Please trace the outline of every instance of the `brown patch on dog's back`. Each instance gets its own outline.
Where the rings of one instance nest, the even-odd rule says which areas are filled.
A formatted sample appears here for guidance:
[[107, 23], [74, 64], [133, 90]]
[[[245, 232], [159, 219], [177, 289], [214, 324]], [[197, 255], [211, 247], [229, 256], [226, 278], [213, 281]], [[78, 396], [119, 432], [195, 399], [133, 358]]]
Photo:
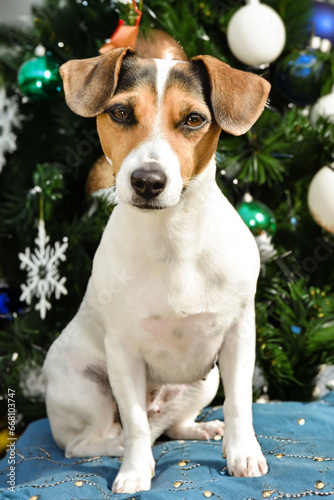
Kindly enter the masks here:
[[106, 157], [100, 157], [94, 164], [89, 172], [86, 183], [86, 193], [88, 196], [97, 191], [101, 189], [107, 188], [113, 186], [114, 180], [113, 170], [111, 166], [105, 158]]
[[140, 33], [136, 45], [136, 53], [139, 57], [146, 58], [151, 58], [188, 61], [187, 56], [179, 44], [171, 36], [164, 32], [159, 30], [151, 30], [146, 34], [144, 33]]

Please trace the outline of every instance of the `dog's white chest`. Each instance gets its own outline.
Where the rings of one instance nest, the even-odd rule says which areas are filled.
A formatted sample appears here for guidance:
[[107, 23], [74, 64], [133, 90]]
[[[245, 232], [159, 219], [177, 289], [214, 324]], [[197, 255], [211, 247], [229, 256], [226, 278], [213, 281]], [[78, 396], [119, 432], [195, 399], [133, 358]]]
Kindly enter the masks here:
[[218, 324], [217, 315], [210, 313], [201, 313], [184, 316], [181, 311], [177, 316], [157, 315], [142, 320], [143, 334], [141, 341], [141, 353], [147, 365], [148, 376], [153, 382], [162, 383], [189, 383], [203, 378], [211, 369], [215, 361], [223, 340], [223, 336]]
[[[234, 222], [227, 228], [223, 225], [222, 220], [200, 213], [177, 226], [165, 221], [163, 214], [129, 213], [126, 206], [114, 214], [104, 234], [95, 262], [93, 277], [94, 282], [92, 302], [96, 302], [95, 293], [99, 294], [101, 290], [115, 290], [109, 283], [114, 283], [115, 270], [119, 274], [122, 269], [126, 270], [115, 292], [107, 294], [108, 299], [99, 309], [106, 330], [100, 329], [101, 345], [105, 334], [124, 340], [135, 357], [145, 362], [148, 378], [155, 383], [190, 383], [205, 377], [212, 367], [221, 348], [226, 334], [241, 315], [245, 304], [253, 293], [257, 270], [256, 245], [247, 229], [221, 196], [217, 201], [219, 210], [227, 214], [227, 219]], [[206, 231], [202, 229], [201, 221], [206, 218]], [[126, 224], [122, 217], [123, 213], [129, 216]], [[106, 261], [113, 265], [109, 268], [105, 266]]]

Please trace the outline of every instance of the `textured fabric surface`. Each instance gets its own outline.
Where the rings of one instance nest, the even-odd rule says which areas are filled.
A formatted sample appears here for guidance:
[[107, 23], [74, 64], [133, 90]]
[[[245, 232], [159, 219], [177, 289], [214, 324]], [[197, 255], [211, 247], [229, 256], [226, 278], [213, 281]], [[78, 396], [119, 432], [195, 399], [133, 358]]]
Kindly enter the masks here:
[[[253, 405], [254, 425], [257, 436], [269, 465], [268, 475], [258, 478], [235, 478], [228, 475], [221, 451], [221, 441], [172, 441], [159, 443], [154, 446], [154, 455], [156, 462], [156, 474], [153, 479], [151, 491], [134, 494], [112, 494], [111, 487], [120, 465], [118, 458], [103, 457], [66, 459], [53, 440], [47, 418], [32, 423], [15, 444], [16, 457], [15, 470], [15, 491], [9, 491], [9, 472], [8, 455], [0, 463], [0, 497], [6, 499], [75, 500], [85, 499], [154, 500], [202, 500], [206, 498], [229, 500], [263, 499], [323, 497], [334, 497], [334, 392], [322, 400], [307, 404], [292, 402]], [[198, 420], [223, 419], [222, 407], [204, 409]]]

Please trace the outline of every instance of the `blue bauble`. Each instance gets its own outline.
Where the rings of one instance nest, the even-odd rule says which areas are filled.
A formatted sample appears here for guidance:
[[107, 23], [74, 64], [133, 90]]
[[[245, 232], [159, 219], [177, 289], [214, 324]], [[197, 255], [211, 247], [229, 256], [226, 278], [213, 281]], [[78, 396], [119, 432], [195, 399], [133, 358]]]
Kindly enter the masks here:
[[320, 96], [321, 92], [324, 63], [322, 59], [322, 54], [314, 50], [307, 50], [299, 52], [297, 51], [289, 54], [278, 63], [275, 78], [277, 87], [283, 96], [291, 102], [301, 105], [306, 105], [314, 103]]
[[21, 291], [17, 289], [12, 289], [5, 285], [0, 285], [0, 320], [9, 320], [14, 318], [18, 315], [27, 312], [27, 306], [25, 303], [21, 302], [19, 298], [21, 294]]
[[314, 2], [313, 8], [313, 12], [311, 20], [314, 31], [315, 36], [318, 36], [323, 39], [329, 39], [333, 45], [334, 43], [334, 5], [324, 2]]

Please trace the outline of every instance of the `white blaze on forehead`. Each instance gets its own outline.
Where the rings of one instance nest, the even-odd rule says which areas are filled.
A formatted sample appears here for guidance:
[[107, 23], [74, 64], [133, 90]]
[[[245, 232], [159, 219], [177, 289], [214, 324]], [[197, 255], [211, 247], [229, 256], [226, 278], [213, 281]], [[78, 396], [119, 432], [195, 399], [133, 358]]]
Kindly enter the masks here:
[[155, 63], [157, 67], [157, 79], [156, 83], [158, 100], [158, 105], [160, 108], [160, 105], [168, 77], [170, 69], [178, 63], [182, 62], [185, 63], [184, 61], [171, 60], [159, 59], [154, 59]]
[[133, 188], [131, 184], [131, 177], [133, 172], [139, 168], [145, 168], [149, 169], [155, 166], [163, 171], [167, 177], [167, 183], [165, 188], [161, 194], [157, 197], [161, 207], [170, 207], [176, 205], [179, 201], [183, 186], [183, 180], [181, 174], [181, 169], [179, 159], [168, 140], [164, 135], [163, 121], [166, 119], [162, 110], [163, 98], [166, 86], [171, 68], [177, 64], [185, 61], [179, 61], [159, 59], [154, 59], [156, 67], [156, 83], [157, 111], [155, 117], [152, 115], [151, 126], [151, 130], [147, 137], [143, 137], [143, 141], [139, 143], [137, 147], [130, 152], [123, 161], [116, 179], [116, 191], [120, 200], [130, 204], [132, 204], [135, 197]]

